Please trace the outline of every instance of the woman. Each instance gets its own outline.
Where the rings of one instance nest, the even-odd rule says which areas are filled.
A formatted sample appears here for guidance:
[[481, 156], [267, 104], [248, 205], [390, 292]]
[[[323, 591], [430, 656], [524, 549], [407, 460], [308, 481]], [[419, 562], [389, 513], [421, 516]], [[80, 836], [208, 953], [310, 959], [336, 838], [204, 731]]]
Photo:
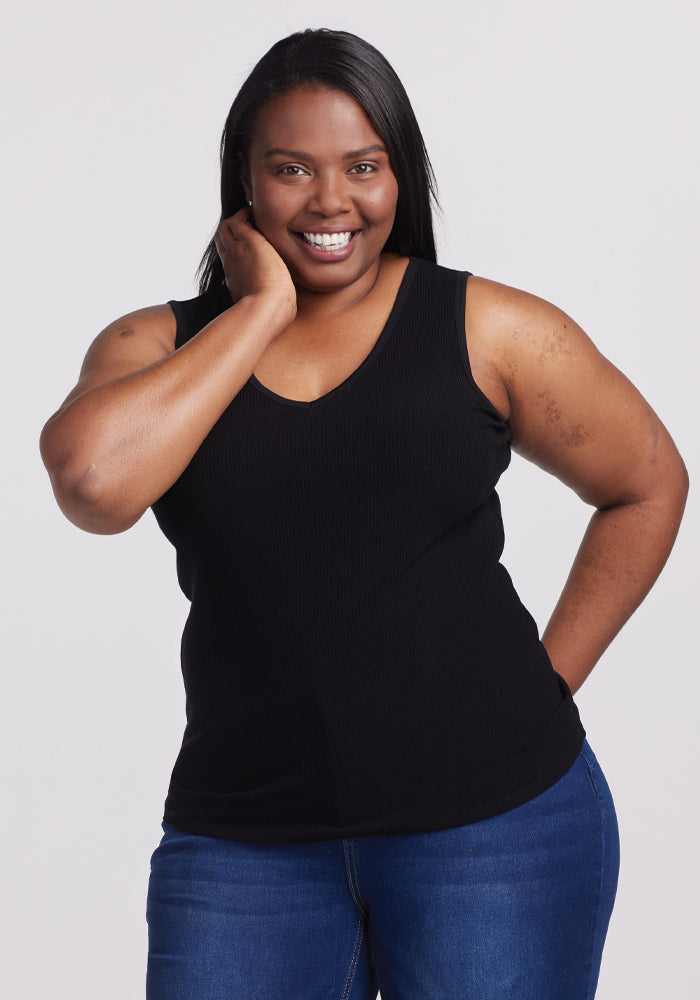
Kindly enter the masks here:
[[[200, 296], [131, 313], [105, 328], [89, 349], [78, 384], [43, 430], [42, 451], [61, 508], [74, 523], [98, 534], [124, 531], [150, 507], [177, 550], [179, 582], [192, 604], [182, 643], [188, 722], [166, 801], [163, 838], [153, 857], [148, 903], [150, 1000], [285, 997], [474, 998], [592, 998], [616, 887], [618, 852], [615, 813], [605, 779], [586, 740], [572, 696], [652, 584], [673, 545], [687, 490], [685, 468], [665, 429], [638, 393], [561, 310], [524, 292], [436, 266], [430, 213], [431, 169], [408, 99], [393, 71], [375, 48], [344, 32], [314, 31], [281, 40], [258, 63], [232, 105], [222, 140], [222, 217], [201, 266]], [[499, 560], [504, 540], [495, 486], [513, 447], [570, 486], [596, 510], [542, 642]]]

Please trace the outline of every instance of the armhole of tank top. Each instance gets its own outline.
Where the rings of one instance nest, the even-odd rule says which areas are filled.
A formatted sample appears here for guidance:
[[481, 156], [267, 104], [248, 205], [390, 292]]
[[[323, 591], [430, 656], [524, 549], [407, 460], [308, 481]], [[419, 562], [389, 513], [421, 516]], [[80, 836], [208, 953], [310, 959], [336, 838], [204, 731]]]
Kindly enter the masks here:
[[184, 327], [182, 305], [181, 301], [173, 300], [168, 300], [167, 304], [171, 307], [176, 319], [176, 329], [175, 348], [176, 350], [183, 344], [183, 335]]
[[[171, 307], [176, 318], [176, 327], [175, 350], [194, 337], [196, 333], [215, 317], [231, 305], [231, 301], [225, 286], [216, 286], [201, 295], [189, 300], [168, 300], [167, 304]], [[212, 303], [214, 307], [212, 312]]]
[[465, 323], [466, 299], [468, 279], [473, 272], [458, 272], [457, 289], [455, 306], [456, 310], [456, 328], [458, 337], [460, 354], [465, 372], [471, 386], [480, 398], [488, 407], [500, 422], [507, 425], [502, 415], [477, 384], [472, 372], [468, 349]]

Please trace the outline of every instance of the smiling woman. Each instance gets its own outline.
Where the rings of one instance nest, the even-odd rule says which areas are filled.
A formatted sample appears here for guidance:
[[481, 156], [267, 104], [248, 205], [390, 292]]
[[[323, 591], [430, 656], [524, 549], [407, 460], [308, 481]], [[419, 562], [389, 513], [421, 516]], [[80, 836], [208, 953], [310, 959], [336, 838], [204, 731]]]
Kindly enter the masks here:
[[241, 179], [247, 200], [251, 201], [256, 226], [284, 260], [298, 289], [329, 292], [342, 289], [341, 302], [364, 298], [376, 281], [380, 266], [380, 256], [393, 229], [399, 188], [386, 149], [362, 107], [351, 96], [330, 87], [306, 85], [271, 101], [258, 112], [247, 158], [241, 167]]
[[[647, 403], [566, 314], [532, 295], [437, 265], [431, 223], [432, 172], [410, 104], [390, 65], [373, 47], [346, 32], [302, 31], [276, 44], [256, 66], [234, 102], [222, 136], [222, 218], [200, 265], [200, 295], [128, 314], [102, 331], [88, 350], [79, 382], [43, 430], [41, 446], [58, 501], [69, 518], [90, 532], [124, 531], [150, 507], [177, 551], [179, 582], [192, 605], [181, 644], [188, 724], [168, 789], [161, 842], [153, 855], [147, 910], [149, 929], [148, 1000], [227, 997], [352, 998], [475, 1000], [591, 1000], [618, 879], [617, 825], [610, 790], [588, 743], [572, 696], [657, 577], [674, 541], [687, 490], [686, 470], [668, 434]], [[501, 564], [503, 533], [496, 483], [509, 464], [511, 446], [566, 483], [595, 509], [571, 573], [542, 639]]]

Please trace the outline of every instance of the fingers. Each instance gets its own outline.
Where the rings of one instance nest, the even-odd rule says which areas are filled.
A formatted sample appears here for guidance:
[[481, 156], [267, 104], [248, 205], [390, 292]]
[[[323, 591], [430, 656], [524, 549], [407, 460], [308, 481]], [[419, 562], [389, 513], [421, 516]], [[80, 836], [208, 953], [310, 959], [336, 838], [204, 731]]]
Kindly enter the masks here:
[[250, 212], [248, 207], [243, 207], [233, 215], [220, 221], [214, 237], [216, 249], [223, 267], [226, 284], [235, 302], [244, 296], [257, 292], [266, 292], [293, 302], [296, 310], [296, 294], [289, 270], [277, 251], [268, 241], [250, 222]]
[[223, 261], [223, 256], [233, 251], [235, 245], [248, 244], [254, 244], [261, 236], [249, 221], [249, 210], [246, 205], [233, 215], [221, 221], [214, 235], [214, 241], [219, 256]]
[[219, 230], [230, 233], [233, 238], [238, 240], [250, 238], [250, 234], [255, 231], [249, 221], [250, 215], [248, 206], [244, 206], [232, 216], [224, 220], [220, 223]]

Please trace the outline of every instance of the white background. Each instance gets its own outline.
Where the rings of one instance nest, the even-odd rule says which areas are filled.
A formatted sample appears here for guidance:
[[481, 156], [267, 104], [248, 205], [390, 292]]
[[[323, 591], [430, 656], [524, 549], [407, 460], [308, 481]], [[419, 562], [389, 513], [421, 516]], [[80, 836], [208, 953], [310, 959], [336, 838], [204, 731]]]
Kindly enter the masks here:
[[[149, 859], [160, 834], [161, 808], [185, 718], [177, 649], [187, 606], [175, 582], [174, 554], [149, 513], [127, 534], [109, 537], [85, 535], [61, 517], [37, 452], [40, 427], [72, 387], [89, 341], [111, 320], [138, 307], [195, 294], [193, 272], [218, 219], [218, 142], [229, 104], [249, 69], [274, 41], [298, 28], [326, 26], [354, 31], [375, 44], [393, 63], [411, 97], [437, 173], [444, 215], [440, 228], [440, 261], [529, 290], [562, 306], [635, 382], [664, 419], [697, 479], [698, 255], [697, 3], [616, 0], [351, 5], [316, 2], [123, 1], [119, 4], [25, 2], [6, 19], [0, 51], [4, 137], [11, 156], [3, 193], [3, 430], [6, 470], [2, 484], [2, 875], [1, 990], [13, 1000], [134, 1000], [143, 996], [146, 938], [144, 911]], [[698, 513], [692, 501], [675, 551], [657, 587], [609, 651], [577, 699], [590, 738], [616, 795], [623, 845], [620, 888], [603, 964], [598, 1000], [698, 997], [697, 649]], [[575, 551], [589, 512], [557, 482], [516, 459], [502, 484], [509, 567], [523, 598], [543, 627]]]

